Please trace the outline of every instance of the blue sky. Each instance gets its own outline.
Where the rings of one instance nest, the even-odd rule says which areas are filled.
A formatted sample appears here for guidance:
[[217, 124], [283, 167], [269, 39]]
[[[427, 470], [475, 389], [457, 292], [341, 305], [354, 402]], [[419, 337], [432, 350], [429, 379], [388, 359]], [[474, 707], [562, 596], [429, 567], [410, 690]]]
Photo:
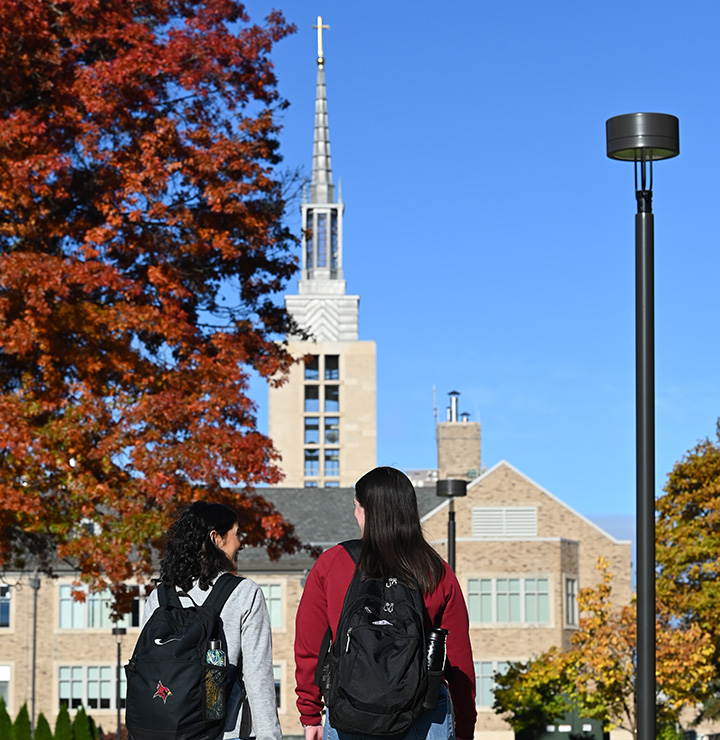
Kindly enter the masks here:
[[[345, 200], [344, 265], [349, 294], [360, 294], [360, 339], [375, 339], [378, 353], [378, 463], [411, 468], [435, 467], [433, 388], [442, 419], [449, 391], [460, 391], [460, 409], [482, 423], [483, 464], [489, 467], [504, 459], [584, 515], [594, 518], [631, 516], [635, 510], [634, 186], [632, 165], [605, 157], [605, 120], [612, 116], [640, 111], [671, 113], [680, 119], [681, 155], [655, 165], [656, 415], [658, 493], [672, 465], [701, 438], [714, 437], [720, 404], [717, 282], [720, 271], [720, 250], [714, 222], [720, 187], [720, 118], [717, 38], [720, 4], [713, 2], [564, 2], [455, 0], [449, 3], [304, 0], [253, 0], [246, 5], [253, 20], [261, 20], [272, 7], [280, 7], [299, 30], [273, 51], [281, 94], [292, 104], [282, 117], [284, 165], [310, 173], [316, 68], [316, 16], [331, 26], [323, 35], [333, 171]], [[267, 430], [267, 392], [258, 382], [252, 387], [262, 429]], [[299, 229], [298, 207], [287, 218]]]

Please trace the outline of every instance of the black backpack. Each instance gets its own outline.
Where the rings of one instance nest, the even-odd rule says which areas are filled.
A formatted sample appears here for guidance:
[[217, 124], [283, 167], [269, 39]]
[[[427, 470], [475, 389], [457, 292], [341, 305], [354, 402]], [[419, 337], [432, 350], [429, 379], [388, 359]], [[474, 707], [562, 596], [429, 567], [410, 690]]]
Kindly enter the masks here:
[[[322, 692], [333, 728], [350, 733], [392, 738], [405, 736], [421, 711], [427, 691], [425, 616], [424, 602], [417, 583], [412, 588], [396, 578], [382, 579], [366, 577], [356, 570], [345, 597], [336, 633], [336, 641], [332, 644], [330, 628], [326, 633], [320, 653], [315, 680]], [[341, 543], [357, 563], [361, 544], [359, 539]]]
[[[228, 676], [227, 649], [219, 615], [227, 599], [242, 579], [231, 574], [223, 574], [217, 581], [203, 604], [184, 608], [174, 587], [165, 583], [158, 584], [158, 605], [141, 631], [132, 656], [125, 668], [127, 681], [126, 724], [131, 740], [212, 740], [222, 736], [225, 722], [225, 702], [236, 675]], [[211, 665], [205, 660], [211, 639], [220, 639], [225, 653], [225, 666]]]

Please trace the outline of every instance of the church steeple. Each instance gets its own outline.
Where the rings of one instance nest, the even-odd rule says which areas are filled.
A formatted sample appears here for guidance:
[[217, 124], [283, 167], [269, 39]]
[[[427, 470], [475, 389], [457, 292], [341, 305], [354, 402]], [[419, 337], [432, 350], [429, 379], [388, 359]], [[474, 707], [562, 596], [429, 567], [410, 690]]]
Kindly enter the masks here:
[[332, 175], [327, 106], [327, 97], [324, 68], [324, 55], [322, 45], [322, 30], [329, 29], [329, 25], [323, 25], [321, 16], [318, 16], [318, 22], [316, 28], [318, 32], [318, 63], [315, 106], [315, 122], [313, 146], [312, 175], [310, 194], [310, 198], [313, 203], [334, 203], [334, 187], [332, 183]]
[[324, 30], [330, 28], [317, 17], [317, 72], [311, 181], [304, 187], [301, 207], [302, 227], [302, 267], [296, 295], [285, 295], [286, 308], [304, 334], [288, 337], [287, 347], [293, 356], [304, 360], [291, 366], [288, 381], [280, 386], [271, 386], [269, 393], [269, 434], [281, 458], [286, 477], [283, 485], [291, 487], [325, 487], [352, 486], [376, 461], [376, 342], [358, 338], [359, 295], [346, 295], [346, 285], [343, 275], [343, 205], [339, 182], [336, 190], [332, 181], [325, 74], [326, 62], [322, 46]]
[[318, 33], [317, 77], [316, 88], [312, 170], [309, 202], [305, 199], [301, 206], [303, 231], [303, 251], [301, 279], [299, 283], [299, 294], [344, 296], [345, 290], [342, 266], [342, 222], [344, 206], [340, 198], [336, 199], [332, 176], [325, 76], [325, 59], [322, 44], [322, 32], [330, 27], [322, 24], [322, 17], [318, 16], [316, 28]]

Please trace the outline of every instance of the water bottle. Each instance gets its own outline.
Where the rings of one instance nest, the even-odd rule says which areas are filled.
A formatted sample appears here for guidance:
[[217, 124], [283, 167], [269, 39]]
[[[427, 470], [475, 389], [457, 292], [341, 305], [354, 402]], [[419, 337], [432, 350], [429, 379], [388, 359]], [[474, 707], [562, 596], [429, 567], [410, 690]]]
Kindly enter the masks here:
[[221, 640], [210, 640], [206, 656], [206, 662], [211, 665], [222, 666], [226, 666], [226, 658], [225, 653], [222, 648], [222, 644]]
[[433, 627], [429, 630], [427, 648], [427, 663], [428, 685], [426, 696], [423, 705], [423, 709], [434, 709], [437, 705], [444, 666], [446, 654], [446, 640], [448, 633], [447, 629]]
[[205, 717], [209, 720], [221, 720], [225, 717], [226, 655], [223, 649], [221, 640], [210, 640], [206, 654], [205, 683]]

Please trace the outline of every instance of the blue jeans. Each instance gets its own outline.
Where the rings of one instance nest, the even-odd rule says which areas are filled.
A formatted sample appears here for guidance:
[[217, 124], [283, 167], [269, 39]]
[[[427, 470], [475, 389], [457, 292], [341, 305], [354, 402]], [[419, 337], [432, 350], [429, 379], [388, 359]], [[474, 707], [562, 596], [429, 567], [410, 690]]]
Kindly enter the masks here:
[[[452, 704], [445, 685], [441, 683], [438, 703], [435, 709], [423, 711], [414, 722], [406, 736], [400, 740], [455, 740], [455, 734]], [[373, 740], [373, 736], [353, 734], [337, 730], [331, 726], [330, 712], [328, 710], [323, 733], [323, 740]]]

